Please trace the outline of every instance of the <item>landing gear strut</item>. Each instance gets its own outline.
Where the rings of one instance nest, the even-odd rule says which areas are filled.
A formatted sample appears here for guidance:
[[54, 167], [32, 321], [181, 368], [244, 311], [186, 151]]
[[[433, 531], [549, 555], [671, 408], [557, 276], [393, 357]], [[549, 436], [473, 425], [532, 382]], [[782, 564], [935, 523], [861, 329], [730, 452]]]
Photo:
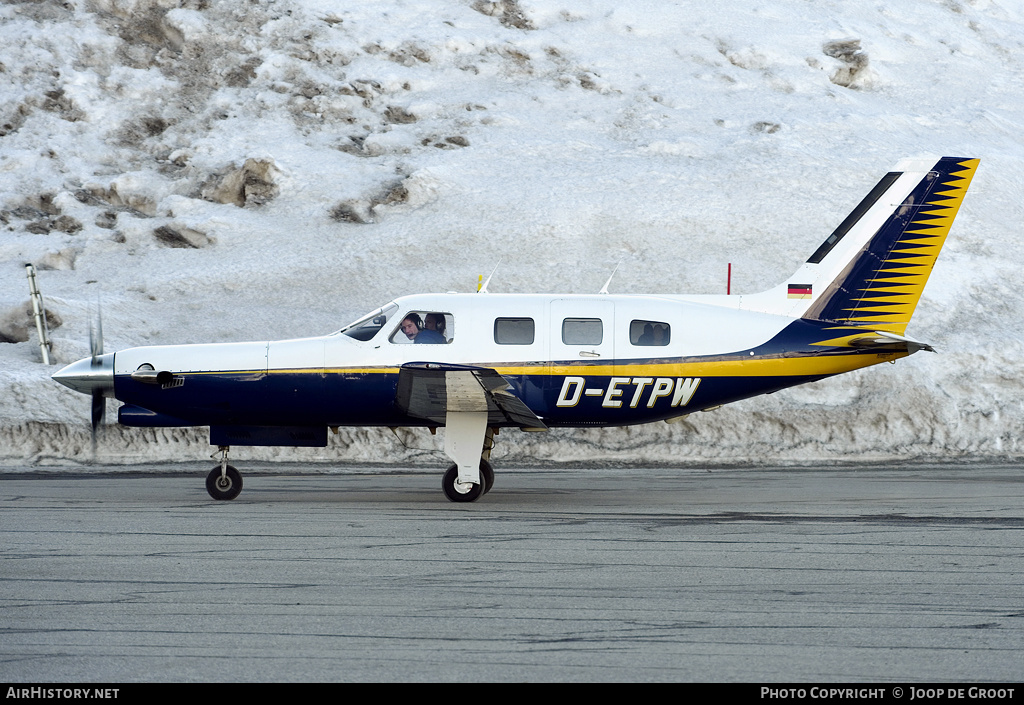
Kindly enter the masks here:
[[[219, 446], [218, 451], [221, 455], [220, 465], [214, 467], [206, 478], [206, 488], [211, 497], [216, 500], [231, 500], [238, 496], [242, 489], [242, 478], [239, 472], [232, 466], [227, 464], [229, 446]], [[216, 457], [216, 453], [210, 457]]]

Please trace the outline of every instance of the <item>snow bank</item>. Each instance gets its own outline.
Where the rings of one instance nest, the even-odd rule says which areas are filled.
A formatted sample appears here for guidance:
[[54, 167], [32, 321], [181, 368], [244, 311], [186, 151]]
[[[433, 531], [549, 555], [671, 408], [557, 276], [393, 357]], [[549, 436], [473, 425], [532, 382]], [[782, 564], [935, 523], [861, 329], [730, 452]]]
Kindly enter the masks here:
[[[469, 290], [500, 261], [491, 291], [595, 293], [618, 264], [613, 292], [720, 293], [731, 261], [734, 291], [762, 291], [789, 276], [897, 159], [922, 152], [981, 157], [982, 163], [909, 331], [940, 351], [689, 417], [677, 425], [500, 436], [496, 457], [533, 462], [590, 461], [685, 463], [881, 460], [896, 458], [1020, 458], [1023, 421], [1020, 269], [1024, 265], [1021, 126], [1024, 22], [1017, 4], [983, 0], [929, 4], [900, 0], [876, 6], [778, 0], [703, 7], [654, 2], [428, 1], [336, 3], [290, 0], [244, 5], [178, 0], [76, 0], [64, 3], [13, 2], [0, 6], [0, 342], [0, 411], [0, 462], [11, 467], [89, 459], [88, 400], [50, 381], [25, 312], [24, 262], [36, 263], [47, 308], [64, 323], [53, 332], [57, 365], [86, 355], [89, 313], [101, 302], [107, 350], [136, 345], [297, 337], [328, 332], [394, 296], [421, 291]], [[407, 449], [387, 431], [343, 430], [327, 450], [239, 449], [238, 456], [316, 461], [437, 462], [435, 452]], [[106, 463], [201, 459], [210, 448], [196, 430], [141, 431], [111, 427], [97, 446], [96, 459]], [[424, 433], [409, 445], [436, 443]]]

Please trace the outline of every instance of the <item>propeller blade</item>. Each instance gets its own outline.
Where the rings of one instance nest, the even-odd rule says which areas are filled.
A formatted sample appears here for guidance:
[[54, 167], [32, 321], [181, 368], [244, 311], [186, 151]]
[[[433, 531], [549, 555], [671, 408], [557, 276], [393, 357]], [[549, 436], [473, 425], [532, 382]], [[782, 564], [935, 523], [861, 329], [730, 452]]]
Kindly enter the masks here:
[[95, 450], [98, 436], [100, 428], [104, 421], [105, 415], [106, 401], [102, 390], [98, 389], [92, 392], [91, 417], [91, 428], [92, 446], [94, 452]]
[[[104, 421], [106, 404], [103, 388], [94, 388], [91, 393], [91, 439], [92, 450], [95, 455], [99, 431]], [[102, 310], [98, 303], [95, 326], [90, 318], [90, 341], [91, 364], [92, 368], [102, 367], [101, 357], [103, 353]]]
[[102, 316], [102, 310], [98, 309], [95, 328], [91, 319], [89, 331], [90, 335], [90, 351], [92, 358], [92, 364], [94, 367], [100, 364], [98, 359], [103, 353]]

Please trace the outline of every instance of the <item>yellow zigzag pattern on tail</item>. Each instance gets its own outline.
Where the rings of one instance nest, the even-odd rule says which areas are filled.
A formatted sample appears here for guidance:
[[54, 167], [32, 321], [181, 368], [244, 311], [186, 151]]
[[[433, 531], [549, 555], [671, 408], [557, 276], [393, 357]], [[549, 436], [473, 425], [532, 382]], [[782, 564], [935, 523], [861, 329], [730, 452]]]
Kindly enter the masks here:
[[836, 321], [869, 326], [874, 329], [903, 335], [913, 313], [979, 163], [978, 158], [957, 162], [958, 170], [953, 170], [933, 189], [908, 226], [862, 289], [852, 292], [856, 297], [849, 300], [855, 306], [843, 309], [850, 314]]

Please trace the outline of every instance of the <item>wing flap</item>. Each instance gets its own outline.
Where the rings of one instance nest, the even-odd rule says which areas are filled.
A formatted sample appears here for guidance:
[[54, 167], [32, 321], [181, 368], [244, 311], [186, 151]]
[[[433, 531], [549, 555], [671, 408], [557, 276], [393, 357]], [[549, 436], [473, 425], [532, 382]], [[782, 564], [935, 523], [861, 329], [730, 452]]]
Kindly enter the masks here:
[[510, 383], [493, 369], [464, 366], [442, 365], [434, 363], [412, 363], [401, 366], [395, 400], [396, 406], [408, 415], [444, 425], [448, 411], [488, 412], [488, 425], [511, 425], [532, 429], [547, 429], [546, 424], [523, 402], [514, 393]]

